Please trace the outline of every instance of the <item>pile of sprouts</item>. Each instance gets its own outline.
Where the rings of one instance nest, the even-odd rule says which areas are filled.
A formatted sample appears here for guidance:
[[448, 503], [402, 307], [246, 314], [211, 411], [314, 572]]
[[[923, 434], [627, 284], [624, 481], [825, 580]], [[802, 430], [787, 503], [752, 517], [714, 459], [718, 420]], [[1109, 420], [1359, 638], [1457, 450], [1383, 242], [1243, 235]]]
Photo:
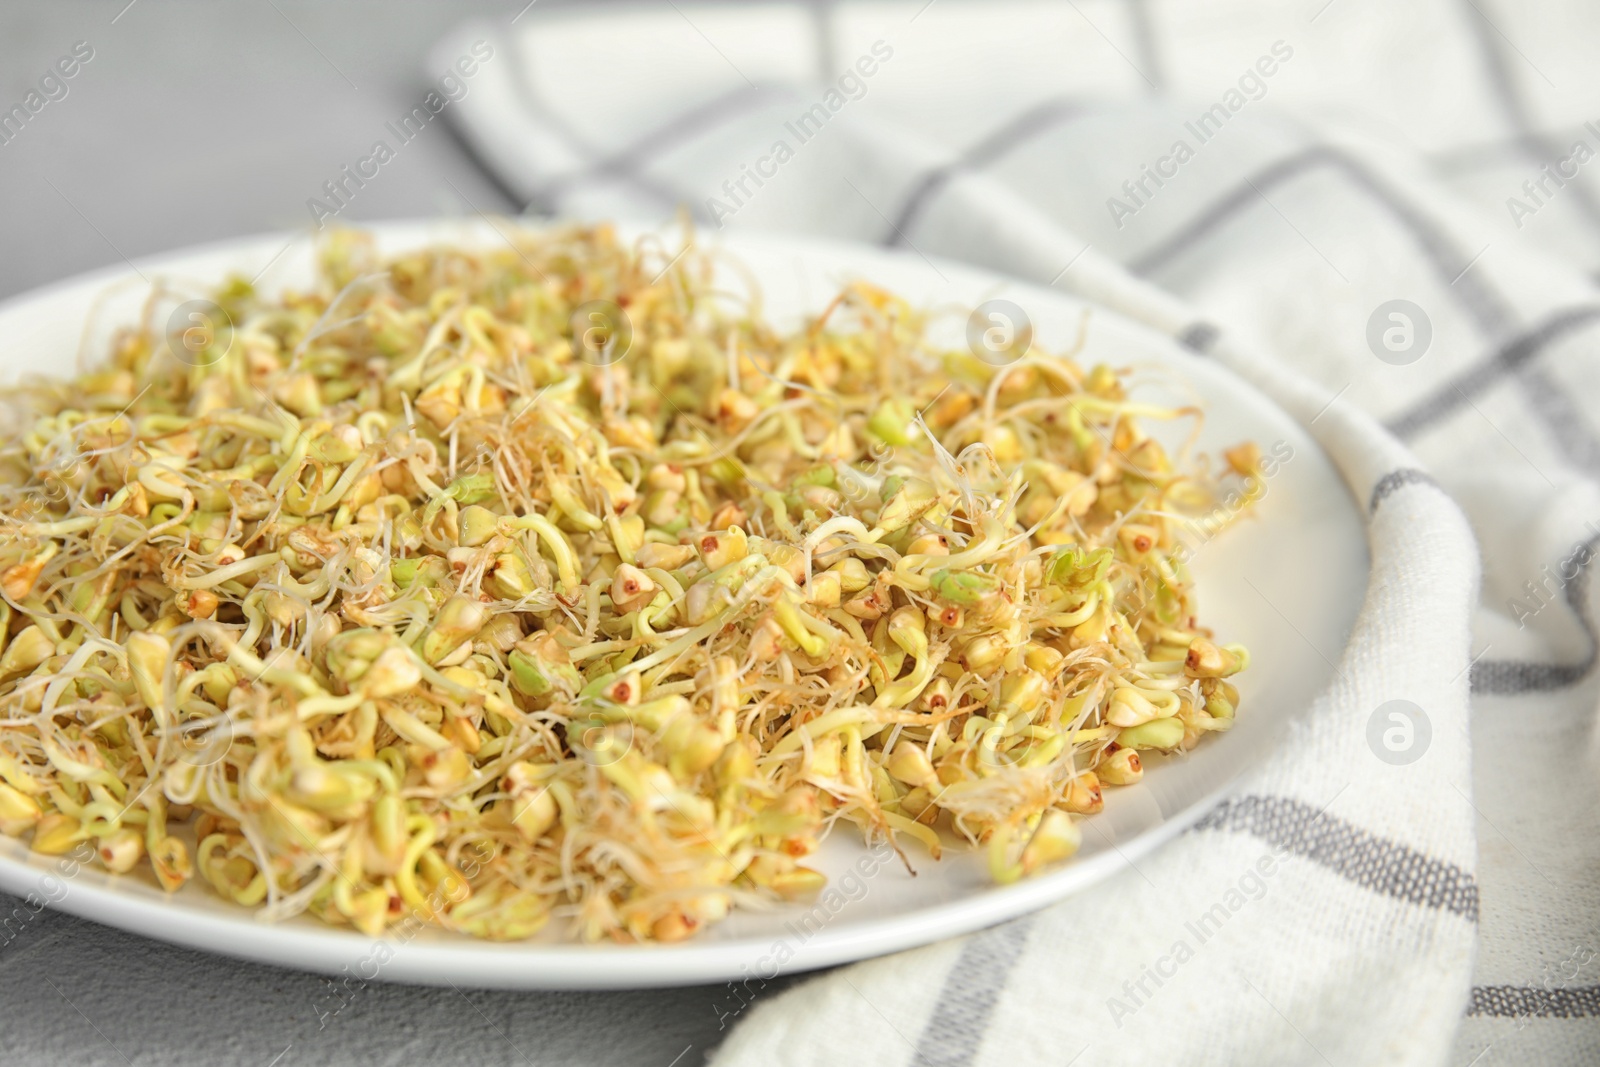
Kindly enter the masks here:
[[160, 292], [92, 372], [8, 390], [16, 425], [0, 441], [0, 828], [47, 855], [93, 845], [99, 864], [176, 889], [194, 880], [273, 919], [302, 912], [376, 936], [410, 921], [495, 940], [527, 938], [556, 916], [583, 940], [678, 941], [742, 905], [808, 898], [825, 882], [806, 859], [840, 822], [916, 864], [956, 843], [981, 848], [995, 880], [1008, 883], [1072, 855], [1105, 787], [1138, 782], [1143, 750], [1180, 751], [1233, 724], [1246, 652], [1201, 628], [1178, 534], [1255, 471], [1260, 454], [1245, 444], [1216, 465], [1168, 453], [1140, 424], [1199, 413], [1132, 401], [1123, 373], [1034, 349], [1000, 362], [929, 341], [930, 314], [864, 282], [852, 284], [794, 333], [767, 325], [756, 298], [721, 292], [710, 252], [625, 242], [603, 226], [517, 234], [490, 248], [432, 247], [384, 258], [366, 235], [341, 231], [322, 244], [314, 287], [270, 296], [235, 278], [213, 294], [221, 329], [170, 335]]

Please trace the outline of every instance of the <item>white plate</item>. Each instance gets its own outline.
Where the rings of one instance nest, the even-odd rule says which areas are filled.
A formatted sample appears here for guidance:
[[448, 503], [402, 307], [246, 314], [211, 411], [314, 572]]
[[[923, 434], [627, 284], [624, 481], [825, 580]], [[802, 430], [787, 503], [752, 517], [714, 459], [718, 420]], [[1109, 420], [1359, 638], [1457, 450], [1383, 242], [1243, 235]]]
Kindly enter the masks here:
[[[1256, 514], [1201, 547], [1194, 558], [1204, 622], [1252, 649], [1254, 666], [1241, 677], [1242, 709], [1235, 728], [1179, 759], [1153, 759], [1141, 785], [1107, 790], [1105, 812], [1086, 820], [1082, 852], [1056, 871], [1006, 888], [990, 884], [979, 856], [956, 850], [937, 863], [914, 849], [915, 878], [897, 864], [881, 864], [866, 879], [844, 879], [834, 913], [793, 906], [736, 914], [691, 942], [667, 946], [582, 945], [553, 928], [531, 943], [493, 944], [430, 931], [401, 946], [303, 918], [270, 925], [193, 883], [170, 897], [147, 879], [87, 870], [63, 879], [56, 859], [33, 855], [17, 840], [0, 837], [0, 889], [45, 900], [82, 917], [187, 946], [297, 968], [409, 982], [521, 988], [646, 987], [797, 972], [900, 950], [988, 926], [1079, 893], [1142, 857], [1198, 819], [1240, 772], [1268, 756], [1286, 726], [1323, 689], [1345, 644], [1368, 580], [1364, 528], [1356, 506], [1332, 465], [1299, 425], [1250, 385], [1156, 332], [1098, 308], [1092, 314], [1083, 361], [1140, 366], [1151, 385], [1136, 395], [1201, 401], [1208, 413], [1200, 445], [1209, 452], [1251, 438], [1268, 450], [1282, 441], [1294, 454], [1270, 479]], [[865, 278], [919, 303], [972, 305], [1000, 295], [1024, 307], [1033, 320], [1037, 345], [1064, 351], [1075, 336], [1083, 304], [1062, 294], [960, 266], [856, 246], [773, 237], [740, 237], [724, 244], [761, 283], [768, 315], [781, 323], [820, 309], [844, 280]], [[0, 378], [72, 366], [81, 344], [97, 360], [112, 324], [132, 321], [148, 289], [141, 276], [125, 266], [63, 282], [0, 305]], [[306, 283], [311, 269], [310, 239], [280, 235], [240, 240], [156, 257], [137, 264], [145, 279], [193, 280], [195, 297], [229, 271], [262, 276], [262, 287]], [[482, 223], [395, 223], [373, 227], [386, 251], [439, 240], [485, 243], [501, 239]], [[847, 824], [826, 843], [818, 863], [832, 878], [868, 854]]]

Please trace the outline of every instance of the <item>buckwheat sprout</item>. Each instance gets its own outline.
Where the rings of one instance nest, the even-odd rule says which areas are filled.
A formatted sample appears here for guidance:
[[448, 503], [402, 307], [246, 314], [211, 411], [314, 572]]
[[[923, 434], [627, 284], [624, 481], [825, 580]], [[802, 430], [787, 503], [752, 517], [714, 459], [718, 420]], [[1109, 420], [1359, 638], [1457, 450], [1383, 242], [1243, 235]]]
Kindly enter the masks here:
[[[1071, 351], [996, 367], [929, 341], [930, 315], [858, 281], [792, 334], [762, 324], [759, 289], [719, 290], [707, 251], [626, 244], [604, 226], [526, 235], [490, 252], [439, 246], [381, 259], [361, 233], [330, 235], [313, 287], [269, 296], [234, 278], [213, 295], [235, 325], [227, 351], [202, 367], [174, 364], [153, 304], [78, 378], [8, 391], [16, 419], [0, 446], [0, 790], [0, 829], [52, 854], [91, 840], [108, 871], [151, 874], [169, 892], [193, 881], [273, 919], [304, 913], [372, 935], [412, 918], [475, 938], [525, 939], [553, 920], [584, 939], [677, 941], [741, 908], [814, 895], [825, 880], [805, 862], [830, 831], [887, 839], [908, 862], [962, 842], [983, 848], [996, 880], [1021, 878], [1069, 857], [1107, 788], [1140, 780], [1144, 754], [1184, 751], [1233, 724], [1248, 653], [1202, 627], [1177, 536], [1193, 522], [1231, 522], [1244, 509], [1217, 505], [1256, 473], [1254, 446], [1231, 450], [1221, 473], [1166, 453], [1141, 423], [1199, 414], [1130, 400], [1125, 378], [1102, 364], [1084, 370], [1085, 322]], [[633, 346], [608, 366], [586, 363], [570, 319], [589, 300], [608, 300], [631, 321]]]

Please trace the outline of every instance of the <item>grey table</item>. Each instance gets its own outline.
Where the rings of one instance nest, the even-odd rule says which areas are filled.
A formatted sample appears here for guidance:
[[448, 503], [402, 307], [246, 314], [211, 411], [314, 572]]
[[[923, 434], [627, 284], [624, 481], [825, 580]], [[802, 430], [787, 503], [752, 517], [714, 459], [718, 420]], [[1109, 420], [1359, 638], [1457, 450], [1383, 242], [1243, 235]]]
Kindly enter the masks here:
[[[175, 3], [153, 0], [37, 4], [6, 0], [0, 10], [0, 110], [9, 110], [80, 40], [94, 49], [91, 58], [0, 152], [0, 299], [90, 268], [186, 245], [268, 230], [304, 228], [311, 219], [305, 202], [425, 93], [421, 65], [427, 49], [447, 27], [474, 14], [509, 23], [525, 0], [317, 4], [296, 0], [241, 4]], [[331, 1018], [330, 985], [317, 975], [248, 964], [173, 947], [45, 910], [0, 949], [0, 1064], [237, 1064], [282, 1067], [313, 1064], [591, 1064], [688, 1067], [702, 1062], [720, 1036], [717, 1008], [727, 991], [708, 987], [606, 994], [507, 993], [374, 984]], [[519, 209], [473, 166], [444, 123], [434, 123], [358, 194], [342, 217], [348, 220]], [[0, 893], [0, 917], [17, 904]]]

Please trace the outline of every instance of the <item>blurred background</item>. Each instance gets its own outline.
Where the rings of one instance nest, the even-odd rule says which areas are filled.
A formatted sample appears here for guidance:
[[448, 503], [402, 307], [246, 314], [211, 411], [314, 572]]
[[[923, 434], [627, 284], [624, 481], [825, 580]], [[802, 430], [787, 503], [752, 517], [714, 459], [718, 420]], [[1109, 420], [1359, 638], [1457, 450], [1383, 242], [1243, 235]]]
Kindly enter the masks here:
[[[489, 0], [314, 3], [294, 0], [255, 3], [67, 2], [47, 4], [7, 3], [0, 12], [0, 101], [9, 109], [82, 40], [94, 54], [16, 138], [0, 146], [0, 246], [14, 253], [0, 259], [0, 297], [120, 259], [235, 235], [307, 227], [305, 200], [383, 134], [384, 123], [408, 112], [427, 90], [423, 57], [449, 29], [478, 14], [507, 21], [522, 6]], [[349, 211], [353, 219], [462, 213], [469, 198], [479, 211], [520, 211], [465, 155], [447, 123], [437, 123], [418, 138]], [[582, 6], [563, 0], [538, 0], [535, 10]]]
[[[503, 44], [492, 79], [518, 78], [568, 144], [624, 145], [687, 101], [714, 103], [722, 90], [822, 83], [882, 36], [899, 49], [850, 117], [995, 158], [1012, 150], [984, 140], [1040, 100], [1074, 114], [1068, 156], [1056, 161], [1060, 187], [1114, 193], [1168, 144], [1173, 114], [1124, 109], [1108, 119], [1097, 114], [1108, 103], [1184, 101], [1192, 118], [1280, 40], [1295, 54], [1224, 151], [1204, 153], [1185, 173], [1231, 174], [1252, 157], [1268, 158], [1296, 137], [1281, 125], [1269, 139], [1258, 135], [1273, 115], [1292, 114], [1412, 152], [1457, 192], [1489, 211], [1511, 240], [1543, 242], [1591, 264], [1600, 205], [1586, 178], [1532, 217], [1508, 219], [1504, 200], [1582, 130], [1588, 33], [1565, 25], [1574, 5], [1511, 6], [1464, 0], [1395, 5], [1366, 0], [1231, 0], [1202, 4], [1142, 0], [1010, 1], [1000, 10], [974, 0], [794, 0], [785, 32], [741, 40], [736, 3], [671, 4], [668, 0], [514, 0], [183, 3], [170, 0], [62, 0], [0, 8], [0, 110], [18, 104], [77, 47], [93, 54], [18, 134], [0, 140], [0, 238], [0, 297], [98, 265], [229, 236], [310, 226], [306, 200], [357, 159], [429, 90], [430, 54], [465, 24]], [[343, 221], [443, 215], [570, 209], [475, 165], [460, 113], [485, 115], [478, 156], [506, 175], [544, 143], [497, 146], [502, 103], [449, 108], [339, 214]], [[1103, 194], [1052, 204], [1087, 239], [1137, 269], [1163, 225], [1110, 226]], [[666, 50], [678, 53], [655, 95], [612, 86], [607, 63], [650, 68]], [[786, 196], [765, 194], [761, 216], [739, 222], [785, 225]], [[987, 77], [984, 58], [1005, 56], [1009, 79]], [[716, 188], [677, 189], [695, 207]], [[584, 30], [568, 30], [576, 14], [602, 14]], [[1065, 116], [1031, 115], [1034, 131]], [[1151, 211], [1171, 218], [1175, 197]]]

